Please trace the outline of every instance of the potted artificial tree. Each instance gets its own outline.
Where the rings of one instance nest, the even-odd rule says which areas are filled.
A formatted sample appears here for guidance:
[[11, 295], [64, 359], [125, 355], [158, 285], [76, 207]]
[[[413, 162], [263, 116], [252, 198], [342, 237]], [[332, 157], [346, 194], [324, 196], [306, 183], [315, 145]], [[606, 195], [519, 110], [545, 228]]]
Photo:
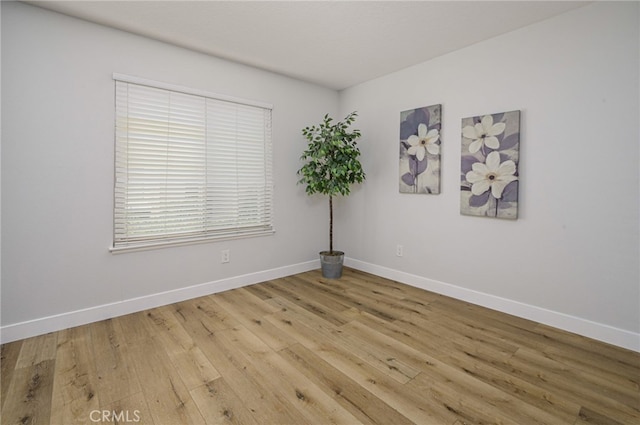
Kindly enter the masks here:
[[323, 277], [336, 279], [341, 277], [344, 252], [333, 249], [333, 197], [339, 195], [349, 195], [351, 184], [364, 182], [365, 174], [358, 159], [360, 152], [356, 145], [357, 140], [361, 135], [359, 130], [349, 130], [349, 127], [354, 121], [358, 113], [352, 112], [342, 121], [333, 124], [333, 119], [327, 114], [319, 125], [304, 128], [302, 132], [309, 144], [300, 159], [306, 162], [298, 172], [300, 179], [298, 183], [306, 185], [306, 193], [310, 195], [316, 193], [328, 195], [329, 199], [329, 250], [320, 252], [322, 271]]

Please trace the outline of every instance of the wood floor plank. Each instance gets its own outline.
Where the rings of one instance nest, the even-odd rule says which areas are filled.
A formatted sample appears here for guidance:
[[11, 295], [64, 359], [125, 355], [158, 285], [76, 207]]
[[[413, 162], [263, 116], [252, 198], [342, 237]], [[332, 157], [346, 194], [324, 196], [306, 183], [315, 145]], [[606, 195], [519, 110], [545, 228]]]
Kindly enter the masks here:
[[21, 349], [15, 368], [23, 368], [33, 366], [47, 360], [55, 359], [57, 347], [57, 333], [49, 333], [47, 334], [25, 339], [22, 344]]
[[259, 298], [264, 301], [270, 299], [272, 296], [270, 292], [265, 289], [264, 283], [259, 283], [251, 285], [243, 287], [250, 292], [255, 296]]
[[339, 313], [349, 308], [343, 304], [335, 301], [335, 300], [318, 293], [302, 280], [291, 278], [284, 278], [273, 281], [269, 281], [264, 285], [272, 294], [271, 299], [278, 297], [286, 299], [325, 320], [331, 323], [338, 325], [346, 323]]
[[14, 370], [13, 376], [6, 395], [6, 400], [2, 409], [1, 420], [1, 425], [13, 425], [17, 424], [32, 425], [43, 425], [50, 424], [51, 412], [51, 401], [53, 389], [54, 378], [55, 360], [43, 360], [38, 363]]
[[133, 365], [140, 381], [145, 398], [155, 425], [188, 424], [205, 424], [204, 420], [186, 388], [178, 372], [173, 366], [157, 337], [153, 336], [142, 342], [131, 346]]
[[[322, 335], [315, 336], [321, 342], [316, 352], [322, 359], [329, 363], [373, 394], [383, 400], [410, 420], [416, 423], [450, 423], [458, 418], [455, 413], [435, 403], [433, 399], [426, 397], [424, 393], [416, 391], [399, 383], [341, 347], [337, 345], [330, 344]], [[315, 333], [314, 329], [308, 328], [305, 333]]]
[[403, 384], [409, 382], [419, 374], [420, 370], [398, 358], [395, 354], [397, 350], [395, 345], [385, 344], [381, 344], [377, 341], [368, 338], [358, 331], [349, 331], [350, 328], [344, 326], [336, 330], [328, 329], [319, 329], [328, 337], [335, 339], [338, 344], [383, 373]]
[[[402, 299], [411, 299], [418, 300], [426, 305], [443, 296], [434, 293], [425, 291], [418, 288], [403, 284], [368, 273], [345, 267], [343, 275], [346, 279], [350, 279], [351, 282], [356, 282], [363, 286], [374, 286], [375, 290], [386, 295]], [[300, 278], [305, 279], [311, 283], [316, 284], [318, 283], [323, 284], [325, 281], [318, 270], [299, 274]]]
[[474, 333], [482, 334], [494, 340], [501, 340], [513, 347], [527, 346], [536, 347], [544, 343], [544, 337], [535, 332], [535, 323], [504, 314], [501, 315], [494, 311], [477, 306], [458, 305], [447, 299], [447, 302], [438, 301], [431, 304], [431, 318], [446, 326], [458, 325]]
[[477, 347], [485, 347], [505, 354], [510, 355], [516, 352], [520, 346], [505, 338], [501, 335], [477, 322], [468, 322], [465, 320], [459, 320], [453, 321], [448, 318], [443, 319], [441, 313], [437, 311], [418, 316], [416, 315], [400, 318], [395, 324], [410, 329], [417, 329], [424, 333], [424, 337], [430, 337], [434, 339], [447, 340], [447, 342], [453, 344], [460, 341], [464, 344], [471, 344]]
[[[343, 327], [344, 331], [356, 330], [360, 337], [395, 350], [395, 355], [398, 359], [423, 371], [425, 376], [436, 377], [446, 382], [449, 378], [443, 375], [437, 370], [440, 364], [445, 364], [451, 366], [476, 380], [492, 386], [525, 402], [549, 413], [558, 418], [557, 423], [571, 423], [577, 415], [581, 407], [577, 404], [568, 402], [561, 398], [555, 397], [552, 393], [540, 390], [538, 387], [479, 361], [461, 352], [448, 351], [444, 357], [441, 352], [437, 352], [414, 348], [378, 331], [380, 327], [370, 327], [355, 321]], [[428, 354], [436, 355], [443, 360], [437, 359]]]
[[341, 285], [334, 280], [327, 280], [319, 278], [314, 287], [318, 292], [318, 293], [345, 305], [345, 308], [354, 308], [365, 311], [384, 320], [391, 321], [398, 319], [394, 312], [379, 306], [374, 306], [360, 301], [356, 294], [352, 294]]
[[640, 423], [640, 398], [638, 394], [634, 397], [621, 396], [617, 391], [613, 391], [609, 385], [601, 386], [603, 382], [572, 369], [545, 357], [538, 352], [522, 348], [503, 365], [511, 368], [512, 373], [522, 377], [530, 382], [535, 382], [538, 386], [563, 395], [568, 399], [612, 419], [625, 423], [630, 421]]
[[236, 321], [257, 334], [271, 347], [276, 350], [280, 349], [295, 343], [296, 341], [280, 330], [268, 322], [264, 321], [263, 317], [277, 310], [278, 308], [256, 297], [249, 292], [241, 288], [241, 290], [233, 291], [233, 293], [222, 293], [210, 298], [217, 304], [229, 313]]
[[178, 303], [170, 306], [166, 306], [178, 320], [183, 327], [191, 329], [194, 333], [196, 328], [200, 328], [208, 333], [213, 333], [214, 331], [227, 329], [238, 324], [238, 321], [234, 318], [224, 309], [214, 301], [213, 297], [202, 297], [195, 300]]
[[513, 352], [495, 348], [490, 345], [480, 343], [480, 338], [468, 342], [462, 335], [442, 333], [440, 328], [422, 324], [417, 324], [415, 318], [402, 319], [389, 323], [365, 312], [361, 312], [354, 320], [361, 323], [413, 348], [427, 353], [436, 358], [446, 362], [452, 352], [458, 349], [456, 345], [463, 347], [459, 350], [464, 353], [464, 347], [468, 347], [467, 351], [476, 356], [480, 353], [485, 353], [488, 357], [503, 358], [509, 358]]
[[147, 312], [143, 311], [139, 312], [113, 318], [113, 320], [123, 333], [124, 342], [130, 345], [134, 345], [146, 342], [151, 336], [153, 336], [155, 332], [154, 327], [150, 325], [146, 317]]
[[618, 390], [633, 398], [640, 392], [640, 372], [631, 369], [610, 357], [605, 357], [598, 355], [593, 356], [587, 351], [579, 351], [569, 348], [562, 350], [544, 347], [540, 349], [544, 356], [564, 365], [569, 368], [577, 370], [587, 374], [596, 376], [600, 379], [610, 382]]
[[215, 301], [220, 304], [224, 301], [226, 306], [235, 306], [235, 309], [242, 311], [253, 311], [258, 315], [262, 316], [277, 311], [276, 309], [258, 297], [255, 296], [244, 288], [239, 288], [235, 290], [219, 293], [212, 296]]
[[[264, 317], [269, 321], [281, 329], [285, 332], [290, 332], [289, 326], [294, 326], [295, 323], [302, 323], [322, 334], [327, 335], [333, 335], [337, 328], [332, 323], [321, 318], [304, 308], [299, 306], [284, 298], [277, 297], [268, 301], [281, 308], [278, 312]], [[306, 341], [299, 333], [295, 338], [297, 342], [302, 342]]]
[[188, 320], [183, 323], [211, 362], [220, 372], [225, 381], [237, 395], [241, 396], [246, 408], [257, 418], [267, 418], [274, 423], [292, 424], [297, 423], [304, 423], [304, 417], [287, 403], [280, 400], [264, 387], [253, 366], [246, 357], [235, 345], [231, 344], [225, 339], [220, 337], [218, 333], [223, 331], [210, 332], [204, 327], [199, 325], [197, 321]]
[[266, 388], [274, 394], [278, 394], [282, 400], [286, 400], [293, 406], [306, 418], [305, 423], [318, 423], [337, 424], [358, 423], [357, 419], [326, 393], [322, 390], [294, 367], [288, 363], [257, 337], [245, 328], [240, 326], [218, 333], [221, 337], [231, 343], [236, 344], [254, 366]]
[[[201, 297], [194, 300], [190, 300], [183, 303], [179, 303], [180, 308], [189, 308], [192, 313], [201, 318], [203, 314], [208, 318], [207, 325], [211, 330], [218, 330], [227, 329], [237, 325], [238, 321], [226, 310], [219, 305], [215, 300], [217, 294], [209, 296]], [[181, 315], [180, 311], [176, 310], [177, 316]]]
[[408, 391], [406, 387], [367, 363], [331, 338], [329, 329], [324, 326], [308, 322], [301, 316], [294, 315], [291, 310], [278, 312], [268, 318], [278, 325], [297, 335], [302, 345], [311, 350], [324, 360], [377, 397], [383, 400], [410, 420], [416, 423], [451, 423], [457, 418], [454, 414], [441, 406], [433, 404], [431, 400], [423, 398], [418, 392]]
[[402, 317], [413, 314], [420, 314], [421, 312], [414, 303], [406, 302], [406, 299], [397, 299], [387, 296], [376, 287], [369, 284], [365, 285], [361, 284], [354, 284], [353, 280], [346, 279], [337, 281], [335, 285], [341, 285], [349, 293], [357, 296], [358, 300], [365, 301], [367, 305], [371, 305], [389, 313], [396, 317]]
[[621, 366], [627, 367], [632, 369], [634, 373], [640, 372], [640, 353], [625, 349], [603, 342], [568, 332], [542, 324], [536, 324], [535, 331], [546, 339], [548, 345], [565, 351], [569, 347], [580, 352], [580, 357], [586, 354], [597, 355], [602, 359], [614, 359]]
[[93, 356], [95, 360], [95, 365], [97, 381], [97, 389], [101, 406], [103, 408], [119, 400], [141, 392], [141, 386], [134, 369], [130, 351], [124, 337], [124, 333], [120, 326], [120, 322], [109, 319], [91, 325], [91, 337], [93, 345]]
[[559, 330], [539, 323], [535, 331], [545, 338], [545, 352], [558, 358], [576, 367], [581, 367], [585, 370], [592, 372], [596, 369], [606, 374], [616, 375], [627, 379], [632, 387], [638, 389], [640, 384], [640, 353], [618, 347], [588, 338]]
[[0, 383], [1, 387], [0, 394], [0, 412], [7, 397], [7, 392], [12, 380], [14, 371], [16, 366], [21, 349], [23, 341], [19, 340], [11, 343], [3, 344], [0, 348]]
[[208, 425], [230, 424], [241, 425], [259, 425], [260, 423], [247, 408], [243, 402], [222, 377], [191, 390], [190, 393]]
[[221, 376], [201, 350], [195, 343], [192, 338], [178, 320], [170, 309], [162, 307], [147, 313], [147, 317], [159, 328], [155, 335], [155, 337], [168, 356], [175, 369], [185, 385], [189, 390], [207, 383]]
[[[92, 412], [92, 422], [112, 423], [119, 424], [134, 423], [138, 425], [155, 425], [150, 411], [143, 393], [139, 392], [120, 399], [110, 404], [102, 405], [99, 413]], [[94, 421], [99, 417], [103, 419], [100, 421]]]
[[187, 389], [191, 389], [209, 381], [220, 377], [219, 373], [204, 354], [198, 346], [194, 345], [185, 350], [173, 348], [162, 342], [163, 347], [168, 354], [171, 362], [182, 379]]
[[[529, 404], [492, 384], [476, 378], [465, 367], [459, 368], [446, 361], [427, 355], [422, 351], [401, 343], [359, 323], [352, 323], [342, 328], [346, 331], [351, 330], [350, 334], [359, 335], [363, 338], [375, 342], [379, 345], [388, 347], [395, 357], [422, 370], [423, 372], [406, 385], [418, 392], [426, 392], [439, 401], [444, 408], [454, 411], [462, 419], [476, 423], [510, 422], [521, 423], [528, 423], [535, 419], [536, 423], [561, 423], [556, 416], [549, 414], [535, 406]], [[517, 416], [512, 413], [501, 413], [504, 409], [496, 409], [495, 406], [511, 404], [517, 412], [529, 411], [529, 416]], [[482, 399], [481, 403], [475, 403], [476, 399]], [[459, 400], [466, 400], [462, 404]], [[572, 416], [571, 421], [576, 418]]]
[[467, 420], [476, 423], [506, 423], [527, 424], [531, 423], [551, 425], [562, 424], [570, 424], [574, 421], [574, 417], [565, 423], [559, 417], [524, 401], [496, 387], [477, 379], [471, 375], [454, 367], [441, 363], [431, 371], [438, 373], [421, 374], [406, 386], [418, 392], [433, 392], [433, 397], [441, 401], [444, 406]]
[[384, 424], [407, 425], [414, 423], [391, 407], [381, 399], [377, 397], [328, 363], [313, 352], [299, 344], [280, 350], [280, 355], [284, 357], [302, 373], [319, 385], [339, 403], [353, 414], [362, 424]]
[[154, 424], [159, 425], [191, 424], [196, 425], [205, 424], [205, 421], [190, 395], [185, 389], [179, 389], [175, 387], [170, 388], [154, 393], [153, 398], [145, 395]]
[[[513, 375], [498, 367], [493, 367], [493, 362], [507, 362], [513, 354], [478, 343], [476, 340], [457, 339], [454, 345], [438, 343], [447, 335], [430, 334], [428, 330], [421, 327], [408, 326], [408, 322], [390, 324], [371, 316], [362, 315], [359, 321], [391, 338], [405, 344], [421, 353], [428, 353], [436, 360], [427, 360], [423, 363], [429, 366], [425, 371], [433, 376], [432, 364], [444, 363], [453, 367], [477, 380], [494, 387], [538, 409], [547, 410], [558, 418], [557, 422], [571, 423], [571, 417], [575, 417], [579, 409], [579, 403], [573, 402], [567, 402], [565, 396], [557, 396], [553, 391], [542, 389], [524, 379], [514, 382]], [[479, 372], [478, 368], [485, 359], [490, 359]], [[355, 326], [358, 322], [354, 322], [348, 326]], [[410, 363], [411, 357], [404, 360]]]
[[288, 288], [293, 294], [300, 294], [295, 301], [314, 301], [328, 309], [328, 310], [334, 314], [338, 314], [346, 309], [350, 308], [347, 304], [325, 294], [320, 293], [317, 287], [310, 283], [309, 281], [298, 275], [288, 276], [277, 280], [276, 283], [282, 283], [278, 286], [285, 288]]
[[90, 326], [86, 325], [60, 331], [58, 335], [58, 345], [55, 368], [51, 415], [51, 424], [84, 424], [90, 421], [90, 415], [92, 411], [99, 410], [100, 404], [97, 389], [97, 377], [95, 373], [95, 359], [93, 352]]
[[580, 410], [578, 419], [575, 423], [575, 425], [590, 425], [594, 424], [611, 425], [623, 425], [627, 422], [620, 422], [611, 418], [607, 416], [585, 407]]
[[[401, 301], [410, 298], [415, 298], [418, 293], [417, 291], [412, 291], [410, 287], [405, 287], [404, 285], [384, 279], [380, 279], [371, 275], [360, 274], [352, 269], [346, 268], [341, 279], [336, 282], [346, 286], [350, 289], [355, 289], [359, 291], [364, 292], [376, 297], [392, 299], [395, 301]], [[432, 301], [430, 298], [425, 305]], [[423, 290], [421, 295], [425, 294]]]

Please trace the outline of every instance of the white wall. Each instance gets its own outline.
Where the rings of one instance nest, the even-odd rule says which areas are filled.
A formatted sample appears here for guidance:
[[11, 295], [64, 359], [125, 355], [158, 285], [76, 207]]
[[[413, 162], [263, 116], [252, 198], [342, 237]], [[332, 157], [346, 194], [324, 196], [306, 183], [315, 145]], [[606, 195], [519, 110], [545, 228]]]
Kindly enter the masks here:
[[[364, 132], [361, 146], [368, 179], [347, 199], [337, 199], [336, 247], [346, 251], [352, 266], [591, 336], [640, 350], [639, 201], [639, 9], [637, 3], [597, 3], [346, 90], [340, 93], [21, 4], [2, 1], [2, 31], [1, 296], [3, 341], [230, 287], [315, 266], [317, 251], [326, 244], [327, 214], [324, 199], [306, 197], [294, 178], [304, 144], [299, 129], [315, 122], [326, 112], [343, 116], [354, 109], [361, 113], [356, 126]], [[111, 255], [113, 159], [113, 71], [273, 103], [277, 233], [273, 236], [116, 255]], [[516, 222], [459, 215], [460, 118], [515, 109], [521, 110], [520, 217]], [[398, 138], [400, 110], [443, 103], [442, 195], [398, 194]], [[220, 249], [231, 249], [231, 264], [219, 263]], [[404, 245], [404, 257], [395, 257], [396, 244]]]
[[[320, 120], [325, 113], [335, 114], [338, 107], [338, 92], [93, 24], [16, 2], [2, 2], [2, 313], [3, 341], [98, 317], [198, 293], [180, 290], [194, 285], [213, 283], [200, 288], [199, 292], [241, 284], [314, 266], [327, 231], [325, 203], [307, 197], [295, 181], [300, 155], [305, 145], [300, 129]], [[276, 234], [272, 236], [113, 255], [109, 251], [112, 235], [114, 140], [113, 132], [114, 86], [112, 72], [121, 73], [274, 104], [273, 123]], [[220, 250], [230, 249], [231, 263], [220, 265]], [[154, 294], [178, 290], [169, 296], [153, 298]], [[123, 307], [117, 303], [136, 300]]]
[[[359, 126], [365, 136], [361, 146], [368, 180], [352, 197], [340, 203], [338, 246], [349, 254], [354, 265], [465, 298], [498, 307], [559, 326], [602, 336], [589, 325], [622, 337], [618, 342], [640, 349], [639, 204], [639, 3], [596, 3], [341, 92], [341, 112], [360, 111]], [[463, 117], [521, 109], [520, 218], [516, 221], [464, 216], [459, 214], [460, 128]], [[442, 193], [438, 195], [411, 195], [398, 193], [399, 111], [442, 103]], [[396, 244], [404, 245], [404, 257], [395, 257]]]

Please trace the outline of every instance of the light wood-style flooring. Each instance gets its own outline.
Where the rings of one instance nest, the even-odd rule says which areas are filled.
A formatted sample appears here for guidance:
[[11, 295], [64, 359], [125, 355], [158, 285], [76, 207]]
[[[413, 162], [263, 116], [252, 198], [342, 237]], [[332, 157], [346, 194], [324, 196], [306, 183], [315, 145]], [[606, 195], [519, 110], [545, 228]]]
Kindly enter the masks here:
[[130, 423], [162, 425], [205, 424], [417, 424], [421, 425], [504, 424], [640, 424], [640, 354], [627, 350], [347, 268], [341, 280], [323, 280], [318, 270], [2, 345], [1, 424], [56, 424]]

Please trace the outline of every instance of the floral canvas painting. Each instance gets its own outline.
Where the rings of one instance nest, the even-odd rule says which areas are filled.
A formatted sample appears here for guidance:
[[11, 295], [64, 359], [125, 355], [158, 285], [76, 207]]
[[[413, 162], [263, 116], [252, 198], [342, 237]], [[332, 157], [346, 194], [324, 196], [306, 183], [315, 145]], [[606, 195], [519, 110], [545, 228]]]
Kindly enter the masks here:
[[404, 193], [413, 193], [436, 194], [440, 193], [440, 154], [441, 104], [401, 112], [400, 127], [400, 171], [399, 192]]
[[520, 135], [520, 111], [509, 112], [478, 116], [462, 119], [461, 182], [461, 193], [460, 212], [465, 215], [484, 216], [511, 219], [516, 219], [518, 211], [518, 192], [519, 176], [518, 172]]

